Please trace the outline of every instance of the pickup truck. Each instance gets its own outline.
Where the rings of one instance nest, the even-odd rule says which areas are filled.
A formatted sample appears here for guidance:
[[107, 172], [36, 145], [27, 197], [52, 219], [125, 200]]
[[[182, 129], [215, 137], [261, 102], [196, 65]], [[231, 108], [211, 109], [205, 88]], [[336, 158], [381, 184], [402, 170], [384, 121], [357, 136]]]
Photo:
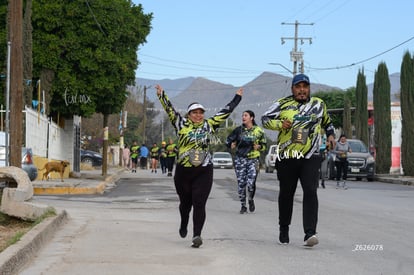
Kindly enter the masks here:
[[277, 158], [276, 149], [277, 149], [277, 145], [271, 145], [269, 148], [267, 155], [265, 157], [265, 172], [268, 173], [273, 173], [273, 172], [275, 169], [275, 162]]

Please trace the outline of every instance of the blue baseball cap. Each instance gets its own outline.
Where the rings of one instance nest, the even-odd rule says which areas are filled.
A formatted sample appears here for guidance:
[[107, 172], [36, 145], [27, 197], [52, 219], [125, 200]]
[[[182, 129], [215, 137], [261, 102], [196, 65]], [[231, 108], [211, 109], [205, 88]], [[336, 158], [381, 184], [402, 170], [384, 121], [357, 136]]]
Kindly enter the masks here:
[[301, 82], [306, 82], [304, 83], [310, 84], [310, 81], [308, 76], [304, 74], [299, 74], [295, 75], [292, 81], [292, 86], [297, 84]]

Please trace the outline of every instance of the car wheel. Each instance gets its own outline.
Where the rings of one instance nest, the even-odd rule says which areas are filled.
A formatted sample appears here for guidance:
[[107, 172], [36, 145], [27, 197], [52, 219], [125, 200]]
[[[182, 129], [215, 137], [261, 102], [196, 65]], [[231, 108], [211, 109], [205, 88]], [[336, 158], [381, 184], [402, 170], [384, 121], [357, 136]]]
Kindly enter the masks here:
[[369, 177], [366, 179], [370, 182], [374, 181], [374, 178], [370, 177]]
[[81, 162], [87, 164], [91, 164], [89, 165], [93, 166], [93, 159], [89, 157], [84, 157], [86, 158], [83, 158]]

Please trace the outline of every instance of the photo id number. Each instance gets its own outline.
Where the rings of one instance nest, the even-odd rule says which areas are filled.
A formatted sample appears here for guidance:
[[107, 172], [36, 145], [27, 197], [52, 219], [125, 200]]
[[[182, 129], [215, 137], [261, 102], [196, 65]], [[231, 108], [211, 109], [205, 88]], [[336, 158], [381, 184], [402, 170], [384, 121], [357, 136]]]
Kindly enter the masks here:
[[351, 251], [383, 251], [384, 249], [382, 244], [355, 244], [353, 250]]

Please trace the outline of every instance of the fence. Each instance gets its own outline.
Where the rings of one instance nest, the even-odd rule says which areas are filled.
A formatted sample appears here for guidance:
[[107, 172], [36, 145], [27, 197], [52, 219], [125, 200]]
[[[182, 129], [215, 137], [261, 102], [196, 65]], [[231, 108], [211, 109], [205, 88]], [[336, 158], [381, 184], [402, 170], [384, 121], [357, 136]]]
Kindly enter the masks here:
[[74, 142], [73, 125], [73, 120], [65, 120], [65, 126], [62, 128], [42, 114], [40, 114], [32, 109], [26, 107], [25, 110], [26, 134], [25, 139], [26, 147], [32, 148], [34, 155], [48, 159], [59, 160], [69, 160], [71, 163], [73, 159], [73, 146]]

